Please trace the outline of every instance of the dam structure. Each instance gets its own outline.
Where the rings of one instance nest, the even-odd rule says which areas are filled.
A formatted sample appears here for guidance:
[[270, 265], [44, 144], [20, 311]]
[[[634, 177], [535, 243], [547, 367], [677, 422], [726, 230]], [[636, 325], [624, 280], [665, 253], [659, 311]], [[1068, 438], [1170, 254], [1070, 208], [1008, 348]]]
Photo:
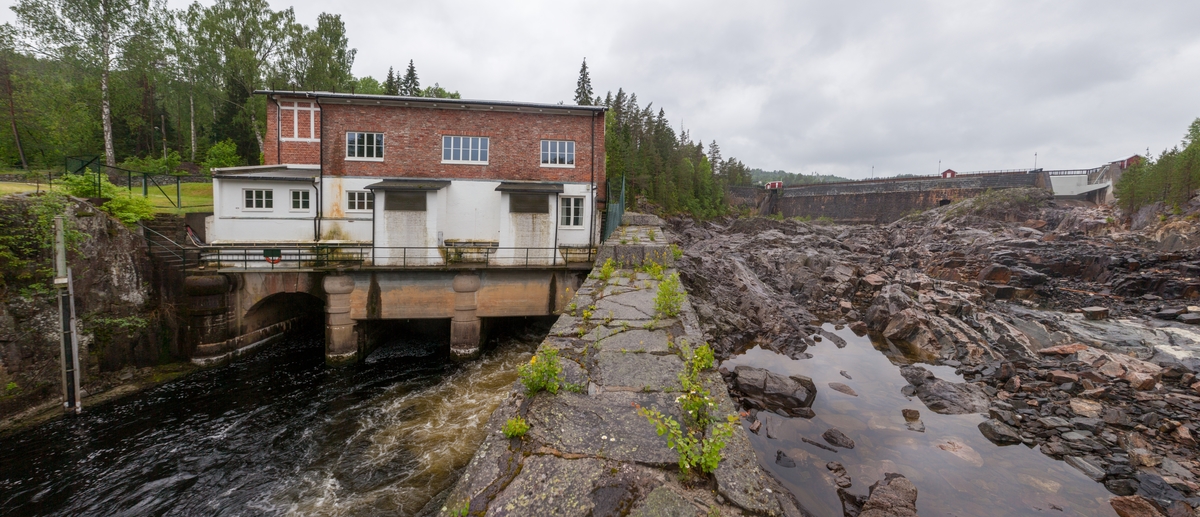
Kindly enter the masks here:
[[478, 353], [489, 319], [560, 314], [594, 262], [605, 205], [605, 107], [318, 92], [260, 91], [268, 102], [264, 165], [213, 169], [213, 212], [191, 229], [202, 244], [178, 251], [185, 270], [186, 349], [197, 364], [220, 363], [270, 340], [297, 322], [299, 315], [325, 312], [327, 363], [354, 362], [373, 346], [385, 321], [423, 319], [449, 321], [452, 352], [466, 358]]

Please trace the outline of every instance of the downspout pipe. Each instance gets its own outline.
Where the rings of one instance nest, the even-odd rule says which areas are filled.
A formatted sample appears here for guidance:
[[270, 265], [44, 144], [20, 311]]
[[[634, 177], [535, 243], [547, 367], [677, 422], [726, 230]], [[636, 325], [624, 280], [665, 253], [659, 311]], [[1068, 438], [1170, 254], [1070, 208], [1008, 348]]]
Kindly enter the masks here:
[[325, 119], [320, 97], [313, 98], [318, 106], [321, 119], [320, 126], [320, 132], [321, 136], [318, 140], [319, 150], [319, 170], [318, 183], [316, 191], [316, 205], [317, 209], [314, 221], [314, 242], [320, 242], [321, 227], [321, 223], [323, 216], [323, 209], [324, 167], [324, 153]]
[[281, 164], [281, 154], [282, 140], [281, 136], [282, 132], [281, 123], [281, 113], [282, 109], [277, 96], [272, 97], [277, 107], [277, 122], [276, 126], [277, 132], [277, 140], [276, 144], [277, 152], [277, 159], [276, 163], [277, 165]]
[[597, 200], [598, 188], [596, 184], [596, 173], [595, 160], [596, 156], [595, 149], [595, 112], [593, 112], [590, 119], [591, 123], [591, 143], [590, 148], [591, 160], [591, 181], [591, 193], [590, 197], [592, 211], [589, 216], [589, 251], [595, 247], [595, 222], [597, 215], [597, 208], [598, 204]]

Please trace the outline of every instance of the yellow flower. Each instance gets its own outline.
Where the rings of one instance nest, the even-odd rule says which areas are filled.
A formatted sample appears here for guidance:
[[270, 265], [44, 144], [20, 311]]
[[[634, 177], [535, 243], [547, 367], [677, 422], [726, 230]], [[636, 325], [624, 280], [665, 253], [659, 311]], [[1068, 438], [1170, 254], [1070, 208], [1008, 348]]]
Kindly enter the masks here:
[[536, 364], [537, 358], [537, 356], [536, 355], [531, 358], [530, 364]]

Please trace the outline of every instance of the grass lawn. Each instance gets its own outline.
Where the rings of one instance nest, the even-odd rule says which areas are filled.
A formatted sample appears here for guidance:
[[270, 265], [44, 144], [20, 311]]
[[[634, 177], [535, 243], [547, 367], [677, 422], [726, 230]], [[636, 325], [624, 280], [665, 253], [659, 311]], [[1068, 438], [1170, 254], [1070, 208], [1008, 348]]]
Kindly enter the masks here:
[[[158, 212], [163, 213], [212, 212], [212, 183], [181, 183], [183, 210], [176, 209], [173, 205], [176, 195], [176, 190], [174, 182], [169, 184], [163, 184], [161, 190], [153, 184], [149, 185], [148, 196]], [[10, 182], [0, 182], [0, 195], [34, 192], [37, 186], [33, 184]], [[136, 196], [141, 194], [140, 185], [135, 187], [131, 190]], [[43, 190], [47, 188], [44, 183], [40, 186]]]

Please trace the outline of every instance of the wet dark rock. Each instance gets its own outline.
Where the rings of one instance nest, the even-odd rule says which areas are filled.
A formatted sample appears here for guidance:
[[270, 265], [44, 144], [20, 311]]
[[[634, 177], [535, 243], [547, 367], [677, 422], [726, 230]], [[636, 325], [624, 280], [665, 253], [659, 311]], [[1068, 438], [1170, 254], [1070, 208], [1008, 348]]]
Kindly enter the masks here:
[[942, 414], [962, 414], [987, 412], [989, 404], [989, 398], [981, 387], [972, 384], [960, 383], [953, 383], [937, 378], [930, 372], [924, 368], [917, 366], [903, 366], [900, 373], [914, 388], [915, 395], [932, 411]]
[[786, 468], [794, 468], [796, 465], [795, 461], [788, 457], [782, 450], [778, 450], [776, 454], [775, 462], [776, 464]]
[[839, 489], [846, 489], [852, 487], [852, 480], [842, 464], [838, 462], [828, 462], [825, 467], [835, 475], [835, 483]]
[[830, 428], [822, 434], [822, 437], [830, 444], [834, 446], [849, 449], [853, 449], [855, 445], [854, 441], [836, 428]]
[[867, 501], [863, 506], [859, 517], [917, 517], [916, 502], [918, 495], [916, 487], [902, 475], [888, 472], [883, 480], [877, 482], [871, 486]]
[[913, 409], [902, 409], [901, 412], [906, 421], [915, 421], [920, 419], [920, 411]]
[[1116, 479], [1109, 479], [1104, 482], [1105, 488], [1110, 492], [1119, 496], [1129, 496], [1137, 493], [1139, 486], [1138, 482], [1134, 479], [1128, 478], [1120, 478]]
[[1022, 438], [1019, 432], [1015, 428], [997, 420], [992, 419], [980, 423], [978, 427], [984, 436], [997, 445], [1008, 445], [1022, 443]]
[[1106, 472], [1095, 463], [1085, 458], [1074, 456], [1068, 456], [1063, 459], [1066, 463], [1079, 470], [1087, 476], [1095, 481], [1099, 482], [1104, 480], [1106, 476]]
[[1138, 495], [1132, 495], [1128, 496], [1116, 497], [1110, 500], [1110, 504], [1119, 517], [1166, 517], [1158, 505]]
[[801, 439], [803, 442], [817, 447], [831, 452], [838, 452], [838, 450], [834, 448], [806, 437], [802, 437]]
[[857, 397], [858, 395], [852, 388], [845, 384], [837, 382], [830, 382], [828, 384], [830, 388], [834, 390], [848, 395]]
[[815, 385], [810, 378], [799, 376], [784, 377], [763, 369], [744, 366], [736, 366], [733, 388], [742, 394], [744, 402], [752, 407], [774, 411], [782, 411], [789, 416], [803, 416], [808, 413], [800, 410], [810, 407], [816, 395]]

